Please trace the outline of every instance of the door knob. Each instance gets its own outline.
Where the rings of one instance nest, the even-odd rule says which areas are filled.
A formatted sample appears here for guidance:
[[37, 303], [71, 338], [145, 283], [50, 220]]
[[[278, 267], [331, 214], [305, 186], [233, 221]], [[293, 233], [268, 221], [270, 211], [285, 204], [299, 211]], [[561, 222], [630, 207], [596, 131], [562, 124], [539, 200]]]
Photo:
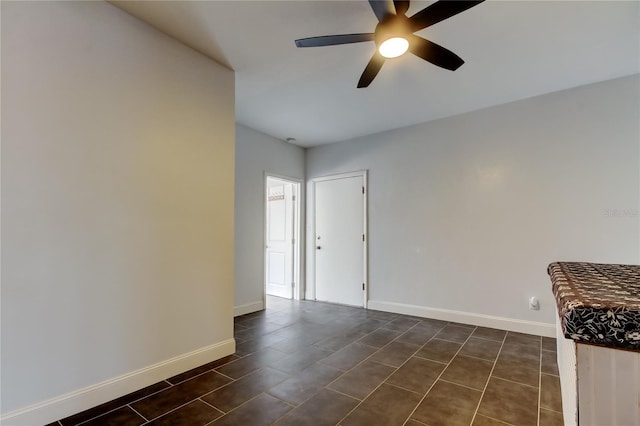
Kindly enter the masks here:
[[321, 246], [318, 246], [316, 247], [318, 251], [319, 250], [321, 249]]

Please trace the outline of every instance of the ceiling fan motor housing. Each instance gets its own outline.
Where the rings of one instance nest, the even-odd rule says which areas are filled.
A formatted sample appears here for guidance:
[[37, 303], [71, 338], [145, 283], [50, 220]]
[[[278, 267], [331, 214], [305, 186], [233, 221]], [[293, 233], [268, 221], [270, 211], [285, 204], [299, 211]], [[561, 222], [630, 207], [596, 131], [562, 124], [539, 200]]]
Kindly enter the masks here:
[[374, 41], [378, 47], [385, 41], [391, 38], [397, 37], [407, 39], [412, 33], [409, 19], [403, 15], [387, 15], [387, 17], [378, 23], [375, 29], [375, 36]]

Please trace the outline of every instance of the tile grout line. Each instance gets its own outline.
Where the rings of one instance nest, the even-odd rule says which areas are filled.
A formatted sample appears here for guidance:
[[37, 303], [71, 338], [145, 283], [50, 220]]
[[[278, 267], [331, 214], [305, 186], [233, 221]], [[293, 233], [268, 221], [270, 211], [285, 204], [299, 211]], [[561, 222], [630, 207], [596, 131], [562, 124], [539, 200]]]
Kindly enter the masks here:
[[554, 377], [560, 377], [555, 375], [542, 372], [540, 374], [540, 385], [539, 406], [539, 410], [546, 409], [544, 410], [562, 414], [564, 413], [562, 411], [558, 411], [551, 408], [543, 407], [541, 407], [541, 394], [542, 390], [541, 381], [543, 375]]
[[478, 360], [490, 362], [495, 362], [495, 359], [491, 360], [492, 359], [481, 358], [474, 356], [462, 353], [459, 355], [464, 357], [471, 358]]
[[563, 414], [563, 412], [557, 411], [552, 409], [546, 408], [541, 408], [545, 410], [545, 411], [549, 411], [554, 413]]
[[509, 426], [516, 426], [518, 425], [513, 425], [510, 423], [500, 420], [494, 418], [486, 415], [481, 415], [484, 417], [488, 418], [497, 422], [501, 424], [503, 424]]
[[[332, 381], [324, 386], [326, 388], [359, 366], [383, 349], [389, 345], [396, 340], [392, 340], [381, 347], [377, 348], [371, 346], [365, 345], [366, 346], [376, 349], [376, 350], [356, 364], [347, 370], [344, 370], [343, 374], [342, 374]], [[395, 368], [386, 364], [381, 363], [374, 360], [370, 360], [373, 362], [390, 367]], [[317, 361], [321, 362], [322, 360]], [[337, 369], [341, 371], [343, 370]], [[375, 331], [378, 329], [374, 330]], [[334, 389], [329, 389], [332, 390]]]
[[212, 420], [204, 425], [204, 426], [208, 426], [211, 425], [219, 419], [225, 416], [223, 415], [224, 416], [220, 416], [217, 418]]
[[499, 350], [494, 361], [486, 382], [477, 405], [477, 406], [471, 419], [470, 425], [472, 425], [476, 418], [478, 414], [479, 409], [485, 394], [486, 390], [491, 379], [499, 358], [509, 332], [507, 331], [504, 336]]
[[472, 390], [480, 392], [482, 392], [482, 390], [477, 388], [470, 387], [470, 386], [454, 382], [441, 378], [439, 380], [446, 383], [451, 384], [462, 387]]
[[[201, 398], [203, 397], [200, 397], [196, 399], [198, 400], [210, 407], [216, 410], [217, 411], [221, 412], [223, 416], [225, 414], [225, 412], [209, 403], [206, 401]], [[218, 416], [221, 417], [223, 417], [222, 416]]]
[[418, 358], [424, 360], [426, 360], [440, 364], [448, 365], [448, 363], [443, 363], [442, 361], [434, 360], [433, 359], [424, 357], [424, 356], [415, 355], [412, 357]]
[[133, 411], [145, 420], [144, 424], [145, 423], [148, 423], [150, 420], [146, 418], [146, 417], [136, 410], [129, 404], [126, 407], [130, 408]]
[[[187, 382], [187, 381], [203, 375], [212, 371], [213, 371], [223, 376], [231, 379], [232, 381], [224, 385], [218, 387], [206, 393], [188, 401], [172, 409], [165, 412], [160, 415], [150, 419], [148, 419], [132, 407], [131, 404], [132, 404], [155, 394], [151, 394], [145, 397], [125, 405], [122, 407], [126, 406], [130, 408], [144, 419], [146, 424], [158, 418], [160, 418], [181, 408], [197, 400], [200, 400], [200, 398], [218, 390], [228, 385], [237, 381], [237, 380], [224, 375], [214, 370], [209, 370], [203, 373], [202, 373], [180, 382], [174, 385], [169, 382], [166, 382], [172, 385], [167, 388], [163, 389], [157, 393], [167, 390], [180, 384]], [[101, 416], [98, 416], [92, 419], [94, 419]], [[87, 422], [91, 420], [90, 418]]]
[[[479, 339], [496, 342], [501, 342], [505, 339], [498, 340], [490, 338], [479, 336], [473, 335], [469, 337], [472, 337], [478, 339]], [[503, 331], [507, 332], [506, 330]]]
[[542, 340], [541, 338], [541, 342], [539, 354], [539, 368], [538, 395], [537, 426], [540, 426], [541, 400], [542, 386], [541, 379], [542, 381], [542, 354], [543, 356], [542, 349]]
[[[471, 337], [477, 328], [478, 327], [474, 327], [472, 331], [466, 339], [461, 345], [451, 359], [447, 362], [445, 366], [438, 376], [427, 390], [421, 399], [408, 416], [405, 420], [403, 424], [404, 426], [409, 421], [417, 409], [422, 403], [425, 399], [429, 393], [444, 373], [451, 363], [460, 352], [464, 346]], [[428, 341], [430, 341], [436, 338], [435, 336]], [[427, 341], [423, 347], [428, 343]], [[458, 341], [454, 343], [459, 343]]]
[[[257, 396], [264, 395], [272, 397], [277, 400], [284, 403], [294, 409], [298, 407], [296, 404], [285, 400], [277, 396], [273, 395], [269, 393], [268, 392], [269, 389], [266, 390], [268, 391], [264, 391], [262, 392]], [[282, 417], [287, 414], [285, 413], [284, 415], [280, 416], [277, 420], [281, 417]]]
[[443, 338], [438, 338], [437, 335], [432, 338], [433, 339], [445, 341], [451, 343], [462, 344], [464, 345], [471, 336], [468, 336], [465, 340], [464, 342], [454, 341], [455, 340], [450, 340]]
[[[265, 368], [271, 368], [268, 366], [262, 366], [252, 371], [242, 376], [241, 375], [238, 379], [234, 379], [228, 376], [226, 376], [221, 373], [218, 373], [228, 378], [232, 379], [232, 381], [207, 392], [204, 394], [195, 399], [198, 399], [204, 397], [212, 393], [224, 388], [245, 378], [251, 375], [261, 371]], [[271, 369], [291, 377], [291, 374], [287, 374], [276, 369], [272, 368]]]
[[[235, 379], [232, 377], [220, 372], [216, 370], [211, 370], [207, 372], [213, 371], [222, 376], [228, 378], [232, 380], [232, 382], [239, 380], [239, 379], [246, 376], [246, 375], [239, 377], [241, 378], [236, 379]], [[247, 374], [247, 375], [252, 373], [252, 372], [256, 371], [258, 370], [255, 370], [250, 373]], [[199, 375], [197, 376], [193, 376], [196, 377], [201, 376]], [[207, 374], [205, 373], [204, 373], [202, 374]], [[182, 381], [181, 383], [183, 383]]]
[[[201, 400], [201, 395], [200, 396], [186, 402], [172, 409], [165, 412], [158, 416], [152, 418], [148, 420], [144, 424], [150, 423], [150, 422], [163, 417], [180, 409], [192, 403], [197, 400]], [[133, 410], [144, 418], [147, 419], [139, 413], [135, 410]], [[202, 396], [204, 396], [212, 392], [214, 392], [212, 391]], [[218, 408], [211, 406], [215, 408], [220, 411], [223, 411], [221, 410], [217, 409]], [[219, 389], [220, 388], [216, 388], [215, 390]], [[206, 401], [201, 401], [204, 402]], [[209, 405], [211, 404], [206, 404]]]
[[[375, 348], [375, 347], [360, 343], [359, 344], [376, 349], [377, 350], [373, 352], [368, 356], [352, 367], [347, 370], [335, 369], [342, 372], [338, 377], [329, 383], [324, 386], [321, 390], [324, 389], [341, 394], [358, 401], [357, 407], [366, 397], [362, 400], [360, 400], [350, 395], [345, 394], [341, 392], [328, 388], [329, 385], [338, 380], [346, 374], [357, 367], [365, 361], [387, 346], [392, 343], [395, 339], [389, 342], [383, 346], [379, 348]], [[352, 344], [358, 342], [360, 339], [382, 328], [382, 326], [381, 326], [377, 328], [368, 333], [363, 336], [359, 337], [358, 339], [353, 342], [349, 343]], [[312, 395], [299, 404], [293, 407], [293, 409], [294, 409], [300, 406], [315, 396], [317, 393], [313, 395]], [[313, 364], [321, 363], [322, 359], [317, 361]], [[276, 421], [283, 417], [289, 413], [287, 413], [282, 416], [279, 417]], [[235, 409], [228, 411], [230, 412], [234, 410], [240, 406], [233, 408]], [[252, 372], [242, 377], [245, 377], [254, 372]], [[280, 401], [280, 399], [274, 396], [274, 398], [279, 399]], [[339, 350], [334, 352], [332, 353], [335, 353], [339, 351]], [[384, 380], [389, 377], [388, 375]], [[312, 344], [308, 346], [313, 346], [313, 344]], [[265, 392], [261, 392], [265, 394], [267, 393]], [[340, 350], [341, 350], [345, 348], [341, 348]], [[385, 365], [387, 364], [383, 364], [381, 365]], [[392, 373], [390, 375], [394, 373], [392, 371]], [[286, 403], [290, 405], [292, 404]], [[347, 344], [345, 347], [348, 346]], [[272, 396], [271, 394], [268, 395]], [[245, 403], [248, 402], [247, 400]], [[243, 404], [240, 405], [244, 405], [244, 402]], [[389, 322], [391, 321], [386, 321]], [[392, 331], [394, 330], [389, 330]], [[323, 358], [324, 359], [327, 357]], [[374, 362], [376, 361], [371, 361]]]
[[[395, 371], [392, 372], [384, 378], [378, 386], [377, 386], [368, 394], [350, 411], [336, 423], [339, 424], [358, 408], [366, 399], [385, 383], [387, 379], [397, 372], [403, 366], [434, 337], [432, 337], [426, 342], [422, 345], [417, 348], [399, 367], [394, 367]], [[404, 333], [401, 334], [386, 345], [382, 347], [377, 351], [373, 353], [366, 358], [360, 363], [353, 367], [354, 368], [377, 353], [384, 348], [389, 345], [393, 342], [399, 337], [403, 335]], [[447, 326], [443, 326], [436, 334], [446, 327]], [[418, 323], [411, 327], [407, 331], [418, 325]]]
[[[148, 422], [164, 416], [181, 408], [197, 400], [201, 400], [201, 398], [214, 392], [228, 385], [237, 381], [238, 380], [232, 379], [232, 381], [209, 391], [204, 394], [198, 396], [168, 411], [167, 411], [160, 415], [155, 417], [148, 421]], [[194, 378], [203, 375], [194, 376]], [[207, 372], [214, 371], [215, 370], [210, 370]], [[180, 383], [186, 382], [188, 380], [184, 380], [186, 381]]]
[[[384, 384], [385, 384], [388, 379], [411, 358], [411, 356], [399, 367], [395, 368], [395, 370], [390, 373], [370, 392], [361, 400], [359, 402], [355, 407], [339, 420], [337, 424], [339, 424], [345, 419], [366, 401], [366, 399], [370, 396]], [[374, 354], [376, 353], [378, 352], [374, 352]], [[386, 365], [387, 364], [381, 364]], [[376, 361], [371, 361], [374, 362]]]
[[221, 416], [215, 419], [211, 422], [206, 424], [208, 425], [222, 418], [231, 413], [250, 402], [251, 401], [264, 394], [264, 392], [261, 392], [261, 393], [240, 404], [227, 412], [225, 412], [215, 407], [213, 407], [225, 413]]
[[[357, 344], [365, 346], [376, 349], [376, 351], [380, 349], [382, 349], [374, 346], [368, 345], [364, 343], [359, 342], [359, 339], [353, 342], [348, 345], [345, 346], [345, 347], [350, 345], [353, 344]], [[344, 349], [344, 347], [340, 349], [340, 350]], [[363, 337], [365, 337], [364, 335]], [[338, 352], [337, 350], [336, 352]]]
[[[346, 396], [359, 402], [363, 401], [358, 398], [351, 395], [349, 395], [343, 392], [332, 389], [326, 388], [326, 387], [322, 389], [324, 389], [329, 390], [327, 391], [333, 392]], [[311, 397], [304, 401], [305, 402], [312, 398]], [[300, 404], [301, 406], [304, 402]]]
[[[326, 388], [362, 364], [383, 349], [390, 345], [390, 344], [396, 340], [394, 339], [381, 347], [377, 348], [364, 344], [363, 345], [376, 349], [376, 350], [356, 364], [347, 370], [344, 370], [344, 373], [339, 376], [335, 379], [326, 385], [325, 384], [325, 388]], [[386, 364], [381, 363], [374, 360], [370, 361], [383, 365], [387, 366], [392, 367]], [[367, 334], [367, 335], [372, 333], [376, 331], [381, 328], [379, 328]], [[357, 343], [359, 339], [358, 340], [352, 343]], [[317, 361], [321, 362], [322, 360]], [[339, 351], [333, 352], [335, 353]], [[343, 370], [337, 369], [341, 371]], [[361, 344], [363, 343], [358, 343]]]
[[[121, 405], [113, 409], [98, 415], [82, 421], [78, 423], [74, 423], [73, 426], [80, 426], [88, 422], [108, 414], [113, 412], [119, 409], [130, 405], [140, 401], [163, 391], [169, 389], [174, 386], [165, 379], [157, 383], [165, 382], [169, 384], [169, 387], [167, 387], [140, 398], [137, 399], [126, 404]], [[57, 421], [62, 425], [62, 420], [65, 419], [61, 419]], [[113, 401], [108, 401], [104, 403], [106, 404]], [[98, 406], [88, 409], [96, 408]], [[76, 414], [83, 413], [81, 412]]]
[[504, 378], [499, 376], [492, 376], [495, 378], [499, 380], [505, 381], [511, 383], [519, 385], [524, 386], [535, 389], [539, 389], [539, 388], [532, 385], [527, 384]]
[[391, 383], [386, 383], [386, 380], [383, 384], [400, 389], [406, 391], [422, 396], [422, 393], [404, 387]]
[[[240, 360], [244, 358], [249, 355], [245, 355], [247, 356], [240, 357], [237, 359], [232, 360], [226, 363], [213, 368], [188, 378], [180, 381], [173, 384], [167, 380], [172, 378], [171, 377], [165, 380], [168, 383], [173, 386], [176, 386], [184, 383], [192, 379], [196, 378], [213, 371], [221, 375], [233, 380], [237, 380], [231, 377], [217, 371], [217, 368], [220, 368]], [[197, 368], [199, 367], [194, 367]]]

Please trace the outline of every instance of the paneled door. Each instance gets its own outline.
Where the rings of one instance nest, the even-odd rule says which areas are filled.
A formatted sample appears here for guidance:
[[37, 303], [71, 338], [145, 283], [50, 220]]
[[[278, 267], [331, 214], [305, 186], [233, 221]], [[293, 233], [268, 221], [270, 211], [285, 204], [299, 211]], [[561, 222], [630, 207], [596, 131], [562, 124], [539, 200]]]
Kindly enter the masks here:
[[288, 298], [293, 298], [293, 276], [294, 268], [293, 259], [294, 227], [293, 200], [293, 183], [268, 178], [267, 182], [266, 261], [266, 294]]

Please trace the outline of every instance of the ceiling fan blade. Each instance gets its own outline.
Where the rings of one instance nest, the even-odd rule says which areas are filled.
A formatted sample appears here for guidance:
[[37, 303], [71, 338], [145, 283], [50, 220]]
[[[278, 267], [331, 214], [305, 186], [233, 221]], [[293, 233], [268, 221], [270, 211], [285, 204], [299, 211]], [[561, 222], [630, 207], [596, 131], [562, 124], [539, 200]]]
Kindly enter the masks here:
[[410, 4], [410, 0], [393, 0], [394, 5], [395, 9], [397, 15], [402, 15], [406, 14]]
[[376, 51], [367, 65], [362, 75], [361, 76], [357, 86], [359, 88], [364, 88], [369, 86], [380, 70], [383, 64], [384, 64], [385, 58]]
[[369, 3], [372, 9], [378, 20], [378, 21], [382, 21], [387, 15], [392, 15], [395, 13], [391, 7], [391, 0], [369, 0]]
[[439, 45], [414, 35], [409, 38], [409, 51], [419, 57], [440, 67], [453, 71], [459, 68], [465, 62], [461, 58], [454, 53]]
[[485, 0], [439, 0], [413, 15], [409, 20], [414, 32], [428, 27], [441, 21], [451, 17], [483, 2]]
[[313, 37], [306, 38], [295, 40], [296, 47], [311, 47], [326, 46], [346, 44], [370, 41], [374, 41], [374, 33], [361, 33], [355, 34], [332, 35]]

